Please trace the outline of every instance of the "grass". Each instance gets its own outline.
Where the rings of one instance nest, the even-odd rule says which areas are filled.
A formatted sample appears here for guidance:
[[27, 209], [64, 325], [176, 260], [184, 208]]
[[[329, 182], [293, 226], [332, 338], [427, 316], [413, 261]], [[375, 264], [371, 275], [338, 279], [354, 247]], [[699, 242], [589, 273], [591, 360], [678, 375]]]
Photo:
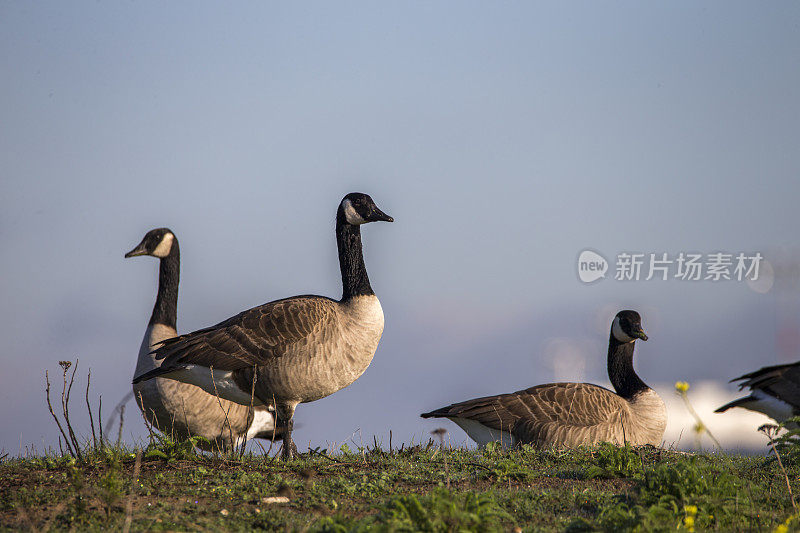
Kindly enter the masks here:
[[[662, 531], [687, 530], [756, 531], [771, 530], [786, 523], [790, 529], [797, 524], [782, 470], [774, 458], [738, 456], [721, 453], [690, 455], [653, 448], [638, 449], [606, 445], [572, 450], [538, 450], [527, 446], [506, 452], [491, 446], [482, 451], [443, 448], [437, 443], [389, 452], [378, 447], [311, 451], [288, 463], [261, 454], [217, 455], [194, 453], [162, 441], [144, 450], [115, 446], [83, 451], [81, 461], [69, 455], [51, 454], [35, 458], [6, 459], [0, 463], [0, 530], [26, 530], [133, 530], [398, 531], [564, 531]], [[797, 461], [783, 461], [789, 479], [796, 480], [800, 470]]]
[[[312, 449], [289, 462], [278, 461], [268, 453], [246, 453], [242, 449], [216, 449], [200, 437], [178, 442], [151, 429], [147, 446], [131, 448], [121, 442], [123, 410], [115, 445], [103, 432], [100, 400], [97, 404], [98, 436], [92, 421], [90, 438], [79, 440], [70, 421], [70, 397], [78, 364], [62, 360], [60, 405], [46, 375], [46, 402], [59, 432], [59, 451], [21, 458], [0, 457], [0, 530], [65, 530], [98, 531], [182, 530], [355, 532], [362, 531], [703, 531], [774, 531], [781, 533], [800, 528], [800, 518], [792, 494], [792, 483], [800, 474], [800, 430], [791, 430], [778, 437], [776, 427], [764, 426], [774, 457], [739, 456], [724, 453], [688, 454], [653, 448], [616, 447], [608, 444], [570, 450], [542, 450], [526, 446], [507, 451], [493, 444], [480, 451], [445, 447], [444, 430], [433, 432], [439, 442], [404, 448], [384, 450], [378, 442], [352, 450], [346, 444], [335, 450]], [[84, 396], [90, 421], [96, 418], [89, 400], [90, 374]], [[688, 403], [688, 384], [680, 382], [675, 387]]]

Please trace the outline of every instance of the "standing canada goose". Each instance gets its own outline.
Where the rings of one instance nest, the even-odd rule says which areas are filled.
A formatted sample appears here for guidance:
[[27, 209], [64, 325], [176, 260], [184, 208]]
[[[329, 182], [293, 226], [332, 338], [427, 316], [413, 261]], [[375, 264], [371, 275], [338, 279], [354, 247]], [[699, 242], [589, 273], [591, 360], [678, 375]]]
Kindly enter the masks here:
[[[273, 413], [263, 406], [254, 408], [251, 415], [249, 408], [226, 400], [219, 400], [196, 386], [162, 378], [157, 378], [149, 382], [133, 384], [133, 391], [136, 402], [151, 425], [168, 435], [181, 438], [196, 436], [204, 437], [220, 448], [227, 449], [238, 444], [242, 439], [263, 438], [273, 439], [281, 434], [275, 428]], [[167, 228], [158, 228], [148, 232], [137, 246], [125, 255], [126, 258], [149, 255], [160, 259], [159, 285], [155, 305], [140, 348], [134, 376], [156, 369], [160, 366], [160, 361], [155, 360], [150, 352], [162, 341], [176, 336], [177, 304], [180, 263], [180, 254], [178, 241], [173, 232]]]
[[475, 399], [455, 404], [420, 415], [424, 418], [449, 418], [466, 431], [469, 437], [481, 446], [493, 441], [510, 446], [520, 442], [542, 447], [557, 446], [570, 447], [601, 442], [660, 445], [666, 425], [666, 408], [661, 398], [638, 377], [633, 368], [634, 341], [638, 338], [646, 341], [647, 337], [642, 329], [640, 316], [636, 311], [625, 310], [619, 312], [612, 322], [608, 354], [608, 374], [616, 393], [603, 387], [587, 383], [557, 383], [541, 385], [513, 393]]
[[159, 376], [194, 384], [212, 393], [216, 389], [222, 397], [238, 403], [249, 404], [253, 389], [256, 403], [276, 407], [278, 417], [277, 424], [283, 435], [283, 454], [286, 459], [294, 456], [291, 434], [294, 411], [298, 404], [321, 399], [351, 384], [366, 370], [374, 355], [383, 331], [384, 317], [381, 306], [371, 287], [363, 259], [360, 226], [368, 222], [394, 220], [379, 209], [367, 194], [349, 193], [339, 204], [336, 216], [336, 235], [343, 288], [342, 298], [338, 301], [323, 296], [303, 295], [275, 301], [245, 311], [214, 326], [164, 341], [155, 352], [156, 359], [163, 360], [161, 367], [147, 372], [133, 380], [137, 383]]
[[[750, 410], [760, 412], [781, 423], [800, 414], [800, 362], [765, 367], [753, 372], [734, 378], [731, 382], [744, 381], [738, 385], [740, 391], [747, 387], [751, 390], [750, 395], [737, 399], [718, 408], [715, 412], [721, 413], [733, 407], [740, 407]], [[796, 429], [797, 424], [788, 424]]]

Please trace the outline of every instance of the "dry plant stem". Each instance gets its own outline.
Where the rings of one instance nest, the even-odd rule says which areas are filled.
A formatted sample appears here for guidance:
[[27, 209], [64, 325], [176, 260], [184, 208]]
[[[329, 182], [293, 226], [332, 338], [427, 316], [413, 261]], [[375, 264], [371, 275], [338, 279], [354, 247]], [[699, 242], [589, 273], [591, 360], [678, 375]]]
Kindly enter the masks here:
[[318, 451], [319, 450], [309, 448], [309, 454], [315, 454], [319, 456], [329, 460], [334, 463], [343, 465], [350, 464], [352, 463], [347, 462], [343, 462], [331, 457], [326, 453]]
[[66, 380], [66, 376], [68, 372], [69, 366], [71, 366], [71, 362], [61, 361], [60, 363], [62, 366], [62, 379], [63, 377], [61, 400], [62, 412], [66, 411], [66, 407], [65, 398], [67, 386]]
[[[248, 413], [248, 418], [252, 420], [251, 425], [255, 421], [254, 410], [254, 395], [256, 382], [257, 378], [256, 371], [256, 367], [254, 364], [253, 369], [253, 376], [251, 388], [251, 392], [249, 408]], [[246, 448], [247, 442], [247, 434], [246, 432], [242, 439], [242, 444], [240, 454], [243, 458]]]
[[267, 453], [266, 449], [264, 447], [261, 443], [260, 441], [256, 440], [256, 443], [262, 451], [262, 453], [266, 455]]
[[[59, 429], [69, 452], [71, 456], [75, 457], [75, 454], [71, 447], [70, 443], [62, 426], [52, 407], [50, 396], [50, 385], [48, 372], [46, 370], [46, 397], [49, 410], [57, 425]], [[60, 450], [63, 456], [63, 450], [61, 450], [61, 441], [59, 440]]]
[[131, 490], [126, 502], [126, 515], [122, 530], [123, 533], [129, 533], [132, 521], [133, 499], [133, 493], [139, 476], [142, 454], [141, 448], [137, 452], [134, 466]]
[[124, 420], [125, 405], [123, 404], [120, 408], [120, 414], [119, 423], [118, 436], [116, 444], [117, 447], [119, 447], [121, 442], [123, 428]]
[[69, 382], [69, 386], [67, 387], [66, 377], [69, 369], [69, 365], [64, 365], [64, 372], [63, 376], [64, 380], [64, 390], [62, 390], [62, 398], [63, 414], [67, 428], [68, 433], [78, 458], [82, 459], [80, 451], [80, 444], [71, 425], [71, 422], [69, 418], [69, 408], [68, 408], [71, 395], [71, 390], [74, 383], [74, 380], [79, 360], [76, 359], [72, 374]]
[[770, 441], [769, 443], [776, 457], [777, 461], [785, 480], [793, 508], [797, 513], [797, 507], [792, 490], [789, 477], [783, 465], [778, 451], [774, 443], [773, 436], [778, 432], [778, 426], [764, 425], [758, 429], [768, 437]]
[[102, 420], [102, 395], [100, 395], [99, 400], [98, 419], [98, 423], [100, 438], [101, 447], [104, 446], [104, 440]]
[[444, 435], [446, 434], [446, 430], [444, 428], [440, 428], [433, 431], [432, 433], [438, 437], [440, 441], [440, 449], [442, 453], [445, 471], [446, 479], [446, 485], [448, 490], [450, 490], [450, 481], [449, 470], [447, 460], [447, 456], [444, 449]]
[[364, 463], [364, 465], [368, 465], [367, 460], [365, 452], [365, 448], [363, 442], [363, 435], [360, 427], [358, 430], [361, 444], [360, 446], [360, 450], [362, 455], [362, 459]]
[[447, 489], [450, 490], [450, 482], [449, 469], [447, 459], [447, 455], [444, 450], [444, 440], [442, 436], [441, 441], [441, 446], [444, 463], [445, 468], [446, 482]]
[[714, 443], [717, 446], [718, 450], [722, 450], [722, 446], [716, 438], [704, 423], [689, 401], [686, 392], [681, 391], [679, 393], [687, 409], [696, 421], [704, 430], [708, 435]]
[[492, 407], [497, 417], [500, 424], [499, 437], [500, 435], [500, 448], [502, 451], [503, 447], [503, 432], [502, 419], [497, 411], [496, 407], [493, 404]]
[[221, 402], [221, 399], [219, 395], [214, 377], [214, 373], [213, 366], [209, 367], [211, 375], [212, 383], [214, 385], [215, 395], [217, 399], [219, 407], [225, 415], [224, 424], [227, 424], [229, 432], [230, 446], [233, 450], [235, 447], [235, 441], [233, 437], [232, 428], [228, 418], [228, 412], [224, 408]]
[[[185, 401], [182, 397], [181, 401], [181, 405], [184, 418], [184, 424], [187, 430], [188, 437], [193, 444], [193, 449], [198, 450], [198, 446], [194, 445], [194, 441], [191, 440], [193, 436], [189, 427], [188, 418], [185, 407]], [[174, 414], [173, 416], [173, 431], [174, 429]], [[155, 417], [155, 412], [154, 415]]]
[[90, 423], [93, 443], [93, 447], [96, 451], [97, 447], [97, 440], [95, 428], [93, 419], [92, 412], [89, 400], [89, 393], [91, 378], [91, 369], [89, 369], [88, 372], [86, 392], [85, 396], [87, 408], [89, 416]]
[[[176, 413], [174, 412], [173, 411], [170, 423], [170, 432], [171, 438], [174, 442], [175, 440], [175, 419]], [[153, 414], [153, 419], [157, 421], [154, 410], [151, 410]]]
[[124, 404], [125, 406], [129, 400], [135, 396], [132, 389], [125, 394], [125, 395], [116, 405], [112, 410], [112, 413], [106, 421], [104, 427], [104, 431], [109, 434], [112, 432], [113, 426], [116, 422], [116, 414]]
[[[64, 416], [69, 434], [77, 451], [80, 449], [80, 445], [77, 439], [69, 419], [69, 410], [68, 408], [71, 396], [71, 390], [74, 383], [75, 376], [77, 369], [79, 360], [77, 358], [76, 360], [66, 393], [66, 400], [64, 412]], [[65, 379], [66, 377], [66, 370], [65, 372]]]
[[272, 437], [269, 448], [268, 453], [272, 450], [276, 436], [278, 418], [278, 414], [277, 409], [274, 393], [272, 395], [273, 400], [272, 404], [274, 408], [273, 422], [273, 426]]
[[642, 470], [644, 476], [646, 481], [648, 481], [649, 480], [647, 471], [645, 465], [645, 459], [641, 447], [636, 447], [634, 448], [638, 455], [640, 459]]
[[153, 431], [150, 423], [146, 415], [146, 411], [144, 407], [143, 401], [143, 397], [140, 390], [138, 396], [140, 411], [142, 414], [145, 425], [148, 430], [151, 445], [155, 445], [155, 439]]

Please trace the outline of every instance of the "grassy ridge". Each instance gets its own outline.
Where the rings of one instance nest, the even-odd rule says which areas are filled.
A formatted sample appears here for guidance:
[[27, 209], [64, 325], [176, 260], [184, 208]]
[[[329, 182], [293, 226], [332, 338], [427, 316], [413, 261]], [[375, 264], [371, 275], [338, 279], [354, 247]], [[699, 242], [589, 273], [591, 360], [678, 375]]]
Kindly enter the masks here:
[[[372, 530], [401, 531], [514, 531], [562, 531], [689, 530], [754, 531], [773, 530], [794, 513], [783, 472], [774, 459], [723, 454], [688, 455], [661, 450], [606, 446], [566, 451], [525, 448], [505, 452], [491, 447], [483, 451], [443, 450], [436, 444], [389, 453], [379, 448], [312, 452], [288, 464], [262, 455], [226, 456], [197, 455], [190, 447], [162, 443], [142, 451], [113, 447], [85, 453], [82, 461], [58, 456], [6, 460], [0, 464], [0, 528], [7, 530], [32, 529], [124, 530], [185, 530], [348, 531]], [[789, 457], [785, 465], [790, 479], [795, 480], [800, 470]]]

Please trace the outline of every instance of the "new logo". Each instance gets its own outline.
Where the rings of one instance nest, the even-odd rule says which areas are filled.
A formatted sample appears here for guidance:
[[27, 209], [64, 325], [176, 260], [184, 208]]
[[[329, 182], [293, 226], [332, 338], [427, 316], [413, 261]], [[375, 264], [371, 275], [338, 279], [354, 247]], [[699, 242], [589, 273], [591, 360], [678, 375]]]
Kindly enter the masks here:
[[578, 275], [580, 280], [585, 283], [590, 283], [605, 277], [609, 265], [605, 258], [599, 254], [591, 250], [584, 250], [579, 254], [578, 261]]

